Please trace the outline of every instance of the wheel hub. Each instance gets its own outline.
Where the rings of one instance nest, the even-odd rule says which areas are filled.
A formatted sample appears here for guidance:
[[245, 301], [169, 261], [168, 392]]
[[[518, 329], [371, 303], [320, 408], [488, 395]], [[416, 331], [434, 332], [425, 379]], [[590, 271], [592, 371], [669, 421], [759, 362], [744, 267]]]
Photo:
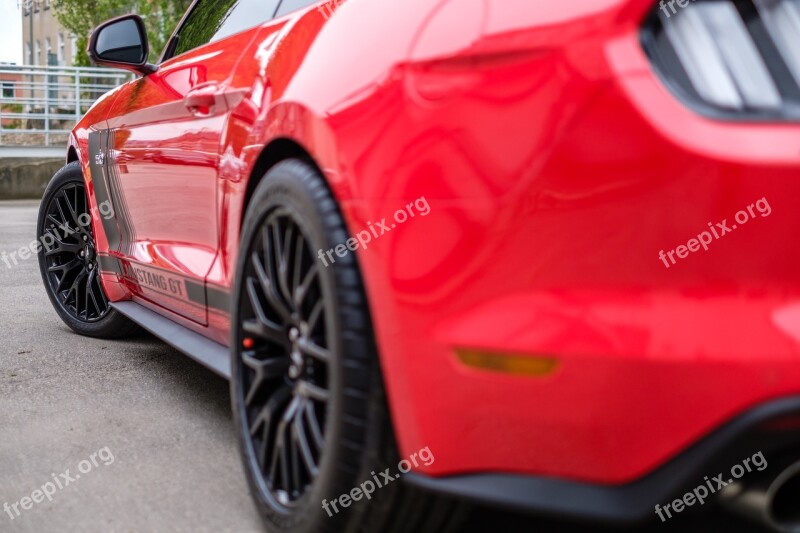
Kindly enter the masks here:
[[86, 267], [91, 270], [95, 263], [96, 254], [93, 246], [88, 242], [81, 251], [80, 254]]
[[296, 380], [301, 376], [305, 370], [305, 359], [301, 352], [300, 345], [302, 337], [300, 329], [296, 327], [291, 327], [288, 334], [291, 345], [290, 356], [291, 363], [288, 370], [289, 379]]

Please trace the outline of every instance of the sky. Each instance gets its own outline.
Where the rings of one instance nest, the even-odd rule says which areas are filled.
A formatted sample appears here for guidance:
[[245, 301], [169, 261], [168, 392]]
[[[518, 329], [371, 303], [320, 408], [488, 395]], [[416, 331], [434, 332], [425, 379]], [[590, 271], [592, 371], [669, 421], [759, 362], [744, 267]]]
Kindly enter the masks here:
[[18, 6], [18, 0], [0, 0], [0, 62], [13, 62], [18, 64], [22, 64], [22, 23], [20, 10]]

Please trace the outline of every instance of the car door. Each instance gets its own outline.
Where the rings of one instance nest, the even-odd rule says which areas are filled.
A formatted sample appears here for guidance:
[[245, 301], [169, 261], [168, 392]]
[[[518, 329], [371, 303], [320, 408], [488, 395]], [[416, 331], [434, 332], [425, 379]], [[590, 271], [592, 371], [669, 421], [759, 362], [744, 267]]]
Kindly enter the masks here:
[[229, 78], [241, 54], [255, 34], [255, 30], [246, 31], [273, 16], [279, 0], [197, 0], [166, 47], [165, 57], [156, 71], [123, 88], [109, 114], [105, 145], [108, 189], [117, 214], [118, 236], [109, 243], [120, 259], [122, 275], [136, 296], [202, 325], [207, 324], [205, 279], [219, 250], [218, 197], [219, 191], [218, 172], [220, 139], [228, 117]]

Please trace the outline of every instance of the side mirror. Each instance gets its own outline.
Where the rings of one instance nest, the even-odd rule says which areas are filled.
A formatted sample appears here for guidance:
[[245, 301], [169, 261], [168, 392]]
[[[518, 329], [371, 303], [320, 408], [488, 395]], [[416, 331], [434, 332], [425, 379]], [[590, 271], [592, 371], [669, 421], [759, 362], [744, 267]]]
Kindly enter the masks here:
[[119, 68], [133, 71], [145, 75], [155, 71], [157, 67], [147, 63], [149, 51], [147, 36], [143, 20], [138, 15], [126, 15], [105, 22], [96, 28], [92, 33], [89, 44], [88, 53], [92, 60], [99, 65]]

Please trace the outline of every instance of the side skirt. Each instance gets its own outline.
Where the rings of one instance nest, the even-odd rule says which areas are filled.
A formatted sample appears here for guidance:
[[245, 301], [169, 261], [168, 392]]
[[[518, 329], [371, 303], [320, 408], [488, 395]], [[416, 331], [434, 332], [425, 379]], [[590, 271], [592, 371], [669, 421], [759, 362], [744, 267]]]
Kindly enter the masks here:
[[184, 353], [226, 379], [231, 379], [230, 356], [228, 348], [174, 322], [132, 301], [123, 301], [110, 304], [113, 308], [163, 341]]

